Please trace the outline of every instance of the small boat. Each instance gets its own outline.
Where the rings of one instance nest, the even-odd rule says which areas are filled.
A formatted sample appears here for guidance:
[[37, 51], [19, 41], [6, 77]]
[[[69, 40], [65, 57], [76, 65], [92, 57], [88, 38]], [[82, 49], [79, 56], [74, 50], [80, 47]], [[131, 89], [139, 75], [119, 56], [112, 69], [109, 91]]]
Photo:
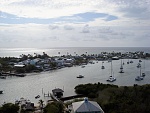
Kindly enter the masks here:
[[104, 61], [103, 63], [102, 61], [102, 65], [101, 69], [105, 69], [105, 66], [103, 66]]
[[3, 94], [3, 90], [0, 90], [0, 94]]
[[141, 64], [139, 62], [137, 65], [137, 68], [140, 68], [141, 66]]
[[116, 81], [116, 78], [112, 76], [108, 76], [110, 77], [106, 80], [109, 82], [113, 82]]
[[144, 72], [142, 72], [141, 76], [144, 77], [146, 76], [145, 71], [145, 59], [144, 61], [144, 66], [143, 67], [144, 71], [143, 69]]
[[119, 73], [124, 73], [123, 69], [122, 60], [121, 58], [121, 65]]
[[144, 77], [147, 75], [144, 73], [143, 72], [141, 76]]
[[79, 75], [79, 76], [76, 77], [78, 78], [84, 78], [84, 76], [83, 75]]
[[84, 68], [86, 66], [82, 65], [81, 68]]
[[130, 63], [128, 58], [127, 64], [129, 64]]
[[17, 77], [23, 77], [27, 75], [24, 74], [16, 74]]
[[139, 62], [142, 62], [142, 60], [139, 60]]
[[36, 99], [40, 98], [40, 95], [38, 95], [34, 98]]
[[130, 62], [131, 63], [133, 63], [132, 59]]
[[139, 81], [143, 80], [143, 77], [142, 76], [138, 76], [134, 79], [137, 81]]
[[103, 67], [102, 65], [101, 69], [105, 69], [104, 65]]

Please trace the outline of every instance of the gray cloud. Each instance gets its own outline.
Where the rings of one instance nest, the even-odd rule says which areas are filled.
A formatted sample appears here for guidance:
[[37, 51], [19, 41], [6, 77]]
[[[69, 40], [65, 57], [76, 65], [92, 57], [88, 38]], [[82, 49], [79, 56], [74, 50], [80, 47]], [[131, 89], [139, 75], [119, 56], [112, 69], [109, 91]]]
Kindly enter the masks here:
[[82, 31], [82, 33], [90, 33], [89, 26], [87, 23], [83, 28]]
[[74, 29], [73, 26], [67, 25], [65, 25], [64, 28], [66, 30], [73, 30]]
[[52, 30], [59, 29], [59, 26], [55, 25], [49, 25], [49, 29]]

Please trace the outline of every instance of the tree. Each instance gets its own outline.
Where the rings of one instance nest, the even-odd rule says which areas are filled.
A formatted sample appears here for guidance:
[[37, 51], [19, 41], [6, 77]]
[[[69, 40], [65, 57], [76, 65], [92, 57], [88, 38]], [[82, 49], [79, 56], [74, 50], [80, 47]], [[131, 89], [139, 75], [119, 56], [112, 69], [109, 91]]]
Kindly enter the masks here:
[[41, 110], [41, 113], [43, 113], [43, 105], [44, 101], [41, 99], [40, 98], [39, 102]]
[[11, 103], [7, 103], [3, 105], [0, 109], [0, 113], [18, 113], [19, 107], [19, 106]]
[[44, 109], [44, 113], [64, 113], [63, 110], [63, 104], [59, 102], [53, 102], [49, 104], [47, 104], [47, 105]]

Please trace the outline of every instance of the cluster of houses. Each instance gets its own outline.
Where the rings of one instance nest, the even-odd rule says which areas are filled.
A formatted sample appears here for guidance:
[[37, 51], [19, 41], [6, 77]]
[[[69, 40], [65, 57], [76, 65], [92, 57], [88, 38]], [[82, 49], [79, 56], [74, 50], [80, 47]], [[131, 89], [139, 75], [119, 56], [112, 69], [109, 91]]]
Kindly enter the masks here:
[[[31, 65], [35, 67], [36, 69], [31, 70], [34, 71], [47, 71], [55, 69], [59, 69], [65, 67], [70, 67], [74, 65], [80, 65], [84, 64], [91, 63], [91, 60], [111, 60], [128, 59], [134, 59], [150, 57], [150, 54], [142, 52], [127, 52], [123, 53], [119, 52], [110, 52], [112, 53], [106, 52], [102, 52], [99, 54], [90, 54], [92, 55], [83, 54], [79, 56], [79, 55], [74, 56], [70, 55], [66, 55], [50, 57], [46, 54], [45, 53], [42, 55], [32, 57], [30, 56], [24, 55], [20, 58], [16, 58], [15, 61], [15, 62], [10, 61], [8, 64], [9, 65], [13, 68], [11, 69], [22, 68], [23, 68], [29, 65]], [[0, 62], [0, 67], [4, 66], [1, 63]], [[13, 59], [14, 58], [10, 59], [13, 60]], [[24, 57], [25, 56], [27, 57]]]
[[53, 69], [65, 67], [69, 67], [73, 66], [74, 60], [73, 58], [68, 58], [70, 59], [64, 58], [47, 58], [43, 59], [39, 58], [34, 58], [36, 59], [29, 59], [19, 62], [14, 65], [14, 67], [19, 67], [17, 68], [21, 67], [19, 68], [29, 65], [33, 65], [37, 68], [35, 69], [41, 70], [48, 71]]

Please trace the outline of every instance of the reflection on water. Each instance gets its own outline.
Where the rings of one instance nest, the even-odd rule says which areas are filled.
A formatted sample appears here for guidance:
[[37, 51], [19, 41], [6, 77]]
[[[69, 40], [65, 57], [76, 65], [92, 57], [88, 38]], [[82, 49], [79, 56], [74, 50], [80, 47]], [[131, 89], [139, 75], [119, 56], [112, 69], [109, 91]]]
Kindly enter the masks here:
[[[104, 63], [105, 69], [101, 69], [102, 62], [100, 60], [98, 63], [85, 65], [85, 68], [81, 68], [81, 66], [59, 69], [59, 70], [37, 73], [28, 74], [28, 76], [21, 78], [23, 77], [8, 77], [4, 80], [5, 79], [0, 79], [0, 90], [4, 90], [4, 94], [0, 94], [0, 103], [7, 102], [14, 102], [16, 98], [17, 99], [21, 98], [22, 97], [29, 99], [34, 102], [36, 103], [39, 101], [34, 98], [38, 95], [42, 96], [38, 99], [41, 99], [46, 100], [51, 98], [45, 98], [42, 94], [42, 88], [45, 93], [51, 92], [51, 90], [58, 87], [64, 89], [64, 96], [67, 96], [75, 94], [74, 91], [74, 87], [79, 84], [91, 83], [95, 83], [99, 82], [104, 83], [109, 83], [105, 80], [109, 77], [111, 71], [110, 70], [110, 64], [108, 61], [104, 61]], [[120, 60], [113, 61], [113, 68], [114, 76], [115, 76], [117, 80], [111, 84], [114, 84], [122, 86], [127, 85], [127, 86], [135, 84], [139, 84], [140, 85], [145, 84], [149, 84], [150, 82], [150, 61], [148, 60], [145, 61], [145, 68], [142, 67], [142, 71], [145, 71], [146, 75], [146, 76], [143, 81], [135, 81], [135, 77], [140, 74], [140, 70], [136, 67], [139, 60], [138, 59], [134, 59], [132, 64], [126, 64], [127, 60], [124, 60], [125, 64], [124, 66], [123, 64], [124, 72], [126, 73], [119, 73], [120, 69]], [[79, 75], [79, 74], [84, 75], [84, 76], [85, 77], [80, 79], [75, 77]], [[142, 64], [143, 66], [143, 61]]]
[[38, 48], [0, 48], [0, 57], [6, 57], [4, 56], [10, 57], [8, 56], [15, 57], [19, 57], [19, 55], [24, 54], [28, 55], [29, 54], [34, 55], [34, 53], [43, 54], [41, 53], [45, 52], [50, 56], [62, 55], [66, 55], [69, 54], [74, 55], [79, 54], [77, 55], [86, 54], [100, 54], [102, 52], [114, 52], [112, 51], [124, 53], [125, 52], [130, 52], [143, 51], [149, 53], [150, 53], [150, 48], [148, 47], [60, 47], [58, 48], [44, 48], [46, 49]]

